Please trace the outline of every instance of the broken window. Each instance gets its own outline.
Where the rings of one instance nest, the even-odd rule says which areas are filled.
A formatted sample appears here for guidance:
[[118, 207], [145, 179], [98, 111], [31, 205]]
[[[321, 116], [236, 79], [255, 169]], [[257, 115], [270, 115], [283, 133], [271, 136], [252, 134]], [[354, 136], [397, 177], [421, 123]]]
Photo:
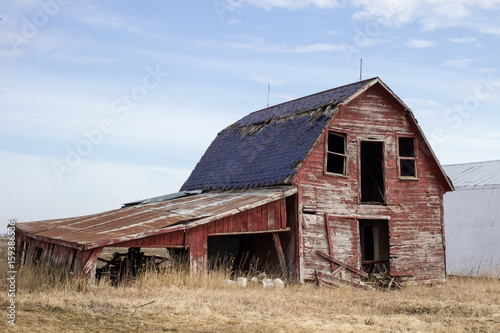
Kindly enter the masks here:
[[329, 132], [328, 134], [327, 151], [326, 172], [335, 174], [346, 175], [346, 136], [345, 134]]
[[361, 183], [361, 203], [372, 204], [381, 204], [385, 203], [384, 167], [383, 148], [383, 142], [369, 141], [361, 141], [361, 178], [360, 176]]
[[416, 164], [415, 143], [415, 139], [406, 137], [400, 137], [398, 141], [398, 154], [400, 174], [401, 177], [407, 177], [416, 178]]

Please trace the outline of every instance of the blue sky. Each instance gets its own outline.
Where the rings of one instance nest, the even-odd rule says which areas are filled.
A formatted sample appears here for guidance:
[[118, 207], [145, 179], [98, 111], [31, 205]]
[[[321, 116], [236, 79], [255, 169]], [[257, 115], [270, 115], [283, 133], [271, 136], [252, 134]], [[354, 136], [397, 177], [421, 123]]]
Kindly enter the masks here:
[[266, 106], [270, 84], [270, 105], [358, 81], [360, 63], [363, 58], [363, 78], [379, 77], [412, 109], [442, 164], [500, 159], [500, 0], [465, 1], [461, 0], [350, 0], [262, 0], [158, 1], [119, 1], [22, 0], [0, 2], [0, 199], [0, 219], [5, 225], [10, 217], [25, 221], [82, 215], [118, 208], [123, 203], [177, 191], [217, 133], [243, 116]]

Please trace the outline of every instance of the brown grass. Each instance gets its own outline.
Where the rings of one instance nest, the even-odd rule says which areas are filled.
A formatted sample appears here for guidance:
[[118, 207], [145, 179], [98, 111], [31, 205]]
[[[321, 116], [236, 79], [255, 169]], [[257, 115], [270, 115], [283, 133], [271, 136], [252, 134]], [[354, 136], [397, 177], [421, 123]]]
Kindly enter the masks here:
[[242, 288], [226, 285], [227, 274], [223, 271], [207, 275], [192, 275], [179, 268], [171, 268], [162, 274], [150, 272], [127, 284], [113, 287], [104, 282], [92, 287], [72, 276], [45, 272], [40, 269], [24, 268], [18, 272], [17, 319], [15, 327], [11, 327], [3, 315], [9, 300], [7, 295], [5, 255], [2, 251], [2, 263], [0, 267], [2, 318], [0, 322], [0, 329], [17, 332], [159, 332], [352, 332], [500, 332], [500, 283], [498, 279], [482, 278], [450, 277], [447, 284], [441, 287], [409, 286], [403, 290], [391, 291], [370, 291], [317, 287], [309, 284], [288, 286], [284, 289], [263, 289], [257, 286]]

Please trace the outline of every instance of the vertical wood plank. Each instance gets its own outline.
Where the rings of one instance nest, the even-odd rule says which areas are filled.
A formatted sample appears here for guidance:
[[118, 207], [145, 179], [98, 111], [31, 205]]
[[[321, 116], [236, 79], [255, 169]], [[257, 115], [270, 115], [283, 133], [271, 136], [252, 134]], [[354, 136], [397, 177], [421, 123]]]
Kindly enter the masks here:
[[248, 211], [247, 222], [247, 231], [252, 231], [254, 230], [253, 227], [255, 213], [255, 209], [257, 208], [255, 208]]
[[287, 223], [286, 204], [286, 198], [284, 198], [280, 200], [280, 212], [281, 224], [281, 228], [285, 229], [287, 227]]
[[189, 262], [190, 268], [192, 273], [206, 271], [208, 267], [207, 266], [208, 247], [207, 245], [208, 241], [207, 234], [207, 225], [202, 225], [197, 227], [187, 230], [186, 238], [186, 242], [189, 247]]
[[275, 211], [274, 207], [274, 203], [271, 203], [266, 205], [268, 210], [267, 219], [268, 223], [267, 224], [267, 228], [268, 230], [272, 230], [275, 229], [275, 218], [274, 211]]
[[261, 222], [259, 225], [259, 231], [263, 230], [267, 230], [268, 224], [268, 209], [267, 205], [263, 205], [262, 207], [261, 205]]
[[260, 206], [253, 209], [253, 226], [252, 230], [255, 231], [256, 231], [260, 230], [260, 226], [262, 223], [262, 207]]
[[283, 272], [284, 276], [288, 276], [287, 269], [287, 267], [285, 257], [281, 243], [279, 236], [279, 233], [272, 233], [272, 235], [275, 247], [277, 252], [280, 265]]
[[277, 229], [281, 228], [282, 223], [281, 220], [281, 206], [280, 204], [281, 200], [276, 200], [276, 201], [272, 203], [274, 207], [274, 228], [272, 229]]
[[[333, 246], [332, 242], [330, 226], [328, 213], [325, 213], [325, 219], [327, 235], [328, 244], [330, 253], [328, 253], [332, 256], [334, 255], [333, 252]], [[335, 265], [332, 261], [331, 264], [332, 272], [336, 271], [335, 270]]]

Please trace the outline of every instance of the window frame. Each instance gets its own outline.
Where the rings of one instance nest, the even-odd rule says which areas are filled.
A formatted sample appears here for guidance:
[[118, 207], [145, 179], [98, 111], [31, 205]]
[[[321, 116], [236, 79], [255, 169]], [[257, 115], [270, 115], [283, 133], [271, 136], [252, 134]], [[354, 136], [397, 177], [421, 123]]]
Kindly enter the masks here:
[[[334, 130], [328, 130], [325, 139], [325, 147], [324, 170], [324, 174], [334, 176], [347, 177], [347, 152], [348, 134], [344, 132], [339, 131], [332, 129]], [[342, 157], [344, 162], [343, 173], [339, 173], [328, 171], [328, 160], [330, 154]], [[333, 151], [330, 151], [328, 146], [329, 140], [330, 135], [335, 135], [335, 136], [343, 138], [344, 142], [344, 155]]]
[[[397, 152], [396, 150], [398, 165], [398, 178], [402, 180], [418, 180], [418, 170], [417, 166], [418, 154], [418, 150], [417, 141], [415, 136], [407, 135], [398, 135], [397, 138]], [[413, 139], [413, 156], [400, 156], [400, 139]], [[402, 160], [413, 161], [414, 167], [414, 175], [412, 176], [402, 175], [403, 167], [402, 169], [401, 162]]]

